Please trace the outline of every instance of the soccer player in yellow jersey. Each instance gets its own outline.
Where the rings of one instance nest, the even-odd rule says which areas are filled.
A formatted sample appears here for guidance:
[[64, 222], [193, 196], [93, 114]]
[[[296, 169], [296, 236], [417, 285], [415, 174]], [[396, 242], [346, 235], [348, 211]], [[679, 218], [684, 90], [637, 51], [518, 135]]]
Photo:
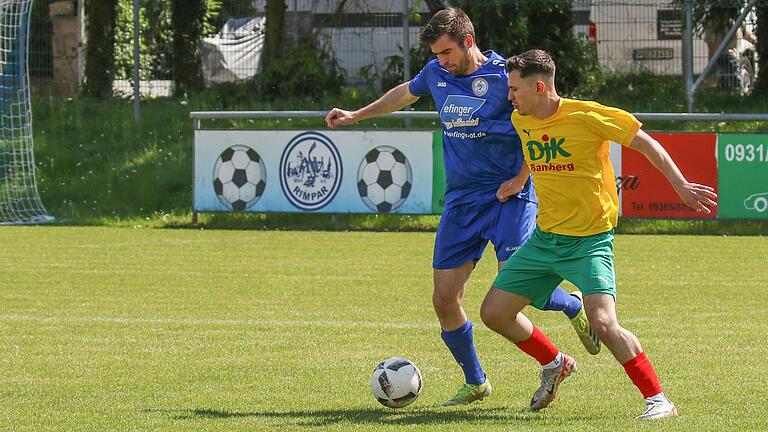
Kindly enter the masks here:
[[536, 326], [520, 312], [528, 304], [540, 306], [563, 279], [569, 280], [581, 290], [587, 316], [599, 338], [623, 366], [629, 377], [642, 393], [647, 407], [640, 419], [656, 419], [677, 415], [677, 408], [665, 395], [656, 374], [637, 337], [618, 324], [615, 305], [616, 290], [612, 248], [614, 228], [618, 219], [618, 200], [613, 171], [609, 158], [609, 139], [643, 153], [654, 166], [662, 172], [685, 203], [700, 212], [709, 213], [717, 197], [712, 187], [688, 182], [660, 144], [641, 129], [641, 123], [630, 113], [593, 102], [561, 98], [554, 87], [555, 65], [550, 55], [543, 50], [531, 50], [507, 59], [509, 99], [515, 106], [511, 121], [521, 138], [527, 168], [532, 172], [540, 203], [537, 227], [531, 238], [509, 258], [497, 276], [482, 305], [481, 318], [487, 326], [511, 341], [542, 364], [541, 383], [531, 401], [531, 410], [542, 410], [555, 398], [560, 382], [577, 369], [574, 359], [560, 352]]

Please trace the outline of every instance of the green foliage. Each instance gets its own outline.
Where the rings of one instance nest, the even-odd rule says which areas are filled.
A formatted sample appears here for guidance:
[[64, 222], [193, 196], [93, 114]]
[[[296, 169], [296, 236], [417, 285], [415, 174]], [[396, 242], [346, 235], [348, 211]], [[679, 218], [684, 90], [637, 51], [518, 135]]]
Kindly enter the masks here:
[[[174, 32], [172, 18], [171, 0], [141, 0], [139, 14], [139, 22], [140, 76], [142, 80], [151, 79], [172, 79], [174, 73], [172, 59]], [[133, 0], [118, 0], [117, 5], [116, 26], [115, 31], [116, 35], [115, 54], [115, 79], [128, 80], [133, 81], [133, 73], [134, 63], [133, 54], [134, 50], [133, 43]], [[222, 0], [205, 0], [205, 11], [202, 18], [203, 26], [203, 34], [209, 35], [218, 32], [219, 11], [222, 7]]]
[[221, 27], [218, 23], [219, 23], [222, 7], [223, 9], [224, 0], [205, 0], [205, 11], [203, 17], [203, 26], [202, 31], [203, 36], [208, 36], [217, 33]]
[[[224, 229], [286, 231], [287, 230], [312, 231], [362, 231], [433, 232], [437, 230], [440, 215], [357, 214], [279, 213], [212, 213], [199, 215], [199, 224], [192, 224], [189, 217], [176, 217], [165, 215], [159, 220], [154, 219], [150, 221], [157, 227]], [[719, 236], [768, 236], [768, 221], [716, 220], [685, 220], [620, 218], [616, 232], [620, 234], [706, 235]], [[120, 225], [114, 221], [107, 221], [108, 225]]]
[[600, 85], [594, 96], [595, 99], [606, 105], [617, 106], [632, 112], [684, 112], [686, 108], [686, 95], [681, 77], [660, 76], [646, 71], [621, 74], [611, 74], [604, 76]]
[[[257, 10], [254, 4], [253, 0], [219, 0], [215, 2], [209, 0], [204, 34], [206, 37], [215, 34], [220, 30], [229, 18], [238, 18], [254, 16]], [[217, 3], [215, 6], [213, 3]]]
[[[140, 79], [171, 79], [171, 50], [172, 34], [171, 11], [169, 5], [169, 0], [145, 0], [140, 4], [139, 15], [139, 25], [140, 37], [139, 41], [140, 59]], [[120, 0], [118, 4], [116, 31], [115, 60], [116, 69], [115, 78], [122, 80], [133, 80], [134, 60], [134, 53], [133, 38], [134, 33], [133, 12], [133, 0]]]
[[[384, 66], [380, 71], [374, 64], [362, 69], [361, 74], [368, 85], [365, 90], [372, 93], [379, 93], [382, 91], [386, 91], [404, 82], [403, 72], [404, 64], [402, 55], [392, 55], [385, 58]], [[415, 76], [423, 66], [431, 59], [433, 55], [429, 47], [420, 44], [418, 47], [410, 49], [410, 66], [409, 77]], [[418, 110], [434, 110], [434, 100], [430, 97], [419, 98], [419, 100], [409, 107]], [[376, 85], [381, 82], [381, 88], [377, 90]], [[402, 46], [398, 44], [398, 49], [402, 52]]]
[[697, 235], [730, 236], [760, 236], [765, 237], [768, 233], [768, 221], [701, 220], [682, 220], [634, 219], [622, 218], [616, 231], [621, 234], [632, 234]]
[[187, 108], [175, 101], [147, 103], [142, 106], [143, 122], [133, 123], [130, 104], [118, 99], [91, 100], [75, 98], [67, 100], [40, 99], [33, 101], [38, 185], [43, 201], [50, 212], [60, 218], [75, 219], [103, 216], [128, 216], [143, 215], [190, 207], [191, 151], [192, 134]]
[[[681, 76], [660, 76], [647, 72], [642, 72], [606, 75], [594, 98], [607, 105], [617, 106], [632, 112], [685, 112], [687, 108], [687, 99]], [[696, 95], [697, 112], [712, 113], [761, 113], [768, 112], [768, 100], [755, 92], [745, 97], [719, 91], [715, 88], [702, 88]], [[768, 132], [766, 122], [691, 122], [669, 121], [648, 121], [645, 125], [646, 130], [671, 131], [738, 132]]]
[[[381, 85], [383, 90], [389, 89], [403, 82], [403, 77], [404, 63], [402, 55], [393, 55], [385, 58], [385, 62], [381, 76]], [[421, 44], [416, 48], [412, 47], [409, 51], [409, 58], [410, 64], [408, 77], [414, 77], [427, 62], [431, 59], [433, 55], [429, 47]], [[398, 50], [402, 53], [404, 48], [398, 43]]]
[[504, 56], [515, 55], [527, 50], [537, 48], [549, 51], [557, 64], [556, 86], [561, 94], [568, 96], [589, 96], [594, 94], [599, 83], [599, 71], [596, 50], [574, 33], [574, 19], [571, 2], [559, 0], [543, 0], [528, 2], [512, 2], [500, 0], [475, 1], [469, 0], [452, 0], [451, 4], [461, 7], [473, 21], [478, 45], [483, 49], [492, 49]]
[[[387, 56], [384, 60], [384, 65], [380, 68], [373, 64], [367, 66], [361, 69], [360, 73], [366, 84], [365, 90], [370, 93], [373, 94], [388, 90], [404, 82], [403, 70], [404, 68], [403, 54]], [[433, 56], [430, 47], [420, 44], [416, 47], [412, 47], [409, 52], [410, 58], [409, 78], [415, 76], [420, 70]], [[411, 107], [420, 110], [434, 110], [434, 102], [432, 98], [421, 98]], [[398, 49], [401, 53], [403, 50], [402, 46], [398, 44]]]
[[[592, 97], [597, 91], [602, 79], [597, 60], [596, 50], [573, 33], [574, 19], [570, 3], [556, 0], [545, 0], [534, 2], [512, 2], [500, 0], [489, 0], [480, 2], [467, 0], [453, 0], [451, 4], [462, 8], [471, 18], [475, 27], [476, 39], [481, 49], [493, 49], [504, 56], [514, 55], [532, 48], [544, 49], [550, 52], [557, 63], [558, 69], [556, 85], [562, 94], [573, 97]], [[386, 59], [387, 63], [381, 76], [383, 88], [389, 88], [394, 84], [401, 82], [403, 65], [402, 56], [391, 56]], [[411, 51], [412, 76], [432, 57], [428, 46]], [[549, 23], [549, 25], [535, 25], [538, 23]]]
[[338, 64], [334, 56], [321, 49], [315, 39], [310, 39], [301, 42], [292, 50], [290, 55], [274, 58], [264, 70], [253, 80], [259, 97], [270, 100], [289, 97], [310, 99], [329, 94], [338, 94], [346, 81], [346, 73]]

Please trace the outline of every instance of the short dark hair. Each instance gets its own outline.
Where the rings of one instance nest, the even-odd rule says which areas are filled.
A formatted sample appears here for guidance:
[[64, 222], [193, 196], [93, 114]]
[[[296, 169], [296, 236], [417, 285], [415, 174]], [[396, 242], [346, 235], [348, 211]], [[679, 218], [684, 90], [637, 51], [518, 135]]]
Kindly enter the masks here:
[[465, 35], [471, 35], [474, 39], [475, 35], [473, 24], [470, 19], [462, 9], [455, 7], [449, 7], [449, 8], [438, 11], [421, 31], [420, 36], [422, 43], [429, 45], [433, 44], [439, 38], [447, 34], [453, 40], [463, 47]]
[[509, 57], [506, 62], [506, 68], [508, 72], [515, 70], [519, 71], [521, 78], [536, 74], [543, 75], [547, 77], [553, 77], [556, 69], [555, 63], [550, 54], [546, 51], [539, 49], [533, 49], [514, 56]]

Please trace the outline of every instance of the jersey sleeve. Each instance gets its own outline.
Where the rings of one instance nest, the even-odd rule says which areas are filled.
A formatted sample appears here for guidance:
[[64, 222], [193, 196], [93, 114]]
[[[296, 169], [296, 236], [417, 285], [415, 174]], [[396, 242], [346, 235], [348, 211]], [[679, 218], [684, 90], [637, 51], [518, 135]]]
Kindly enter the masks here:
[[588, 112], [588, 123], [591, 130], [603, 139], [613, 141], [624, 146], [629, 146], [643, 124], [632, 114], [626, 111], [616, 108], [594, 103], [590, 108]]
[[423, 69], [411, 80], [409, 86], [409, 90], [412, 95], [421, 97], [431, 95], [431, 92], [429, 86], [429, 79], [428, 81], [429, 73], [430, 63], [427, 63]]

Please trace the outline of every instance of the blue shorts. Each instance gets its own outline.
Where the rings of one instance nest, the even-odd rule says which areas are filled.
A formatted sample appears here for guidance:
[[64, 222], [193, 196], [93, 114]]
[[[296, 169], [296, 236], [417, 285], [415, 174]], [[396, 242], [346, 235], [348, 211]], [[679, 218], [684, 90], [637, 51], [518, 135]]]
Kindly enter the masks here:
[[534, 229], [538, 210], [538, 204], [513, 197], [505, 203], [496, 200], [480, 204], [472, 203], [465, 204], [446, 209], [443, 213], [437, 231], [433, 259], [433, 269], [449, 269], [458, 267], [471, 260], [477, 261], [481, 258], [489, 240], [494, 245], [498, 261], [506, 261], [531, 235]]

